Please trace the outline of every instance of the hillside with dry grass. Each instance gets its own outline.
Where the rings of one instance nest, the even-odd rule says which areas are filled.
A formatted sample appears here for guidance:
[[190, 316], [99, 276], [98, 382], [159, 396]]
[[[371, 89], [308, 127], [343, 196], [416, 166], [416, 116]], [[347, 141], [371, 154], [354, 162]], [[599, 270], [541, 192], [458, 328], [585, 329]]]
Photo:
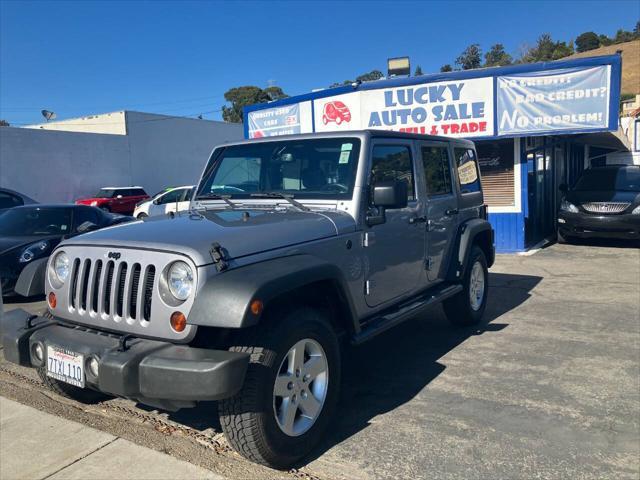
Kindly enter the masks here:
[[614, 54], [619, 50], [622, 50], [622, 85], [621, 92], [624, 94], [640, 94], [640, 40], [634, 40], [634, 41], [600, 47], [596, 49], [574, 54], [566, 58], [570, 59], [575, 58], [589, 57]]

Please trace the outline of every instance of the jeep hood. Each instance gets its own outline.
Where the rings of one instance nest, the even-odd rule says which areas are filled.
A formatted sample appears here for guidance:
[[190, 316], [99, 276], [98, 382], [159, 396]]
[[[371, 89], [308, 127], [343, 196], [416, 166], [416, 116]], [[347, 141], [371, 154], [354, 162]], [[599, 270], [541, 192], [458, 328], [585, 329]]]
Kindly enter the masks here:
[[355, 222], [351, 216], [340, 211], [307, 212], [287, 210], [241, 209], [229, 210], [210, 210], [199, 214], [183, 212], [172, 219], [162, 216], [115, 226], [78, 236], [64, 242], [64, 245], [101, 245], [111, 248], [141, 248], [184, 253], [190, 257], [198, 266], [213, 263], [209, 252], [213, 243], [219, 243], [230, 259], [236, 258], [334, 236], [355, 230]]

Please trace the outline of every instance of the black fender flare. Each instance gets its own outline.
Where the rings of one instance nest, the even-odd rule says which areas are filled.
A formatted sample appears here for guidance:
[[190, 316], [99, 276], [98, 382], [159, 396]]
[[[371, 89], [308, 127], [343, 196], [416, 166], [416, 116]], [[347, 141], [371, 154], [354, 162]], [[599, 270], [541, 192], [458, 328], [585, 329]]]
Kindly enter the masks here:
[[486, 220], [479, 218], [474, 218], [460, 224], [451, 264], [448, 272], [447, 279], [452, 281], [459, 280], [463, 276], [466, 269], [469, 256], [476, 237], [483, 232], [488, 232], [490, 240], [486, 254], [486, 258], [488, 267], [492, 266], [495, 260], [494, 233], [491, 224]]
[[309, 255], [294, 255], [257, 263], [225, 271], [210, 278], [197, 295], [187, 319], [188, 324], [225, 328], [245, 328], [259, 323], [261, 316], [252, 314], [250, 306], [253, 300], [260, 300], [266, 306], [273, 298], [319, 281], [331, 281], [337, 283], [338, 289], [350, 311], [352, 321], [356, 318], [355, 309], [347, 287], [347, 283], [340, 269], [335, 265]]
[[45, 275], [48, 257], [35, 260], [30, 263], [23, 269], [18, 278], [14, 288], [14, 292], [22, 296], [28, 297], [36, 295], [43, 295], [45, 291]]

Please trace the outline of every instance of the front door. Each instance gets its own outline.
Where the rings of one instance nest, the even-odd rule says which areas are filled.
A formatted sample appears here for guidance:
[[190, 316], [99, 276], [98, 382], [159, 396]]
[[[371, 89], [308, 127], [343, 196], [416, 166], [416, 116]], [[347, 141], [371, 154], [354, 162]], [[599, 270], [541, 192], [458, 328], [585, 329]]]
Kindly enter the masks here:
[[371, 153], [372, 162], [370, 186], [379, 181], [402, 180], [407, 181], [408, 191], [408, 204], [406, 208], [398, 209], [387, 209], [385, 213], [386, 220], [383, 224], [372, 226], [365, 231], [365, 240], [368, 262], [368, 270], [365, 287], [365, 297], [368, 305], [374, 307], [423, 288], [425, 282], [424, 261], [425, 222], [415, 221], [424, 217], [424, 204], [417, 196], [414, 162], [415, 155], [411, 142], [390, 139], [373, 142]]
[[427, 199], [427, 218], [426, 261], [427, 275], [429, 282], [434, 282], [444, 279], [447, 272], [448, 258], [456, 229], [458, 211], [456, 194], [453, 185], [452, 170], [449, 146], [446, 142], [420, 142], [420, 152], [425, 176]]

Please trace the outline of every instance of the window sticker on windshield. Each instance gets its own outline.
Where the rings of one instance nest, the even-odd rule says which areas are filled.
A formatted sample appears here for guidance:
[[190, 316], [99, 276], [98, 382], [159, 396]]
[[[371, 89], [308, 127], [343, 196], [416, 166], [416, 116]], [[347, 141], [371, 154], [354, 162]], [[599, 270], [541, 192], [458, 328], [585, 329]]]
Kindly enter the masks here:
[[342, 151], [339, 158], [339, 164], [347, 164], [349, 163], [350, 153], [352, 152], [348, 151]]
[[346, 151], [351, 151], [353, 146], [353, 144], [351, 143], [343, 143], [341, 147], [341, 151], [345, 152]]

